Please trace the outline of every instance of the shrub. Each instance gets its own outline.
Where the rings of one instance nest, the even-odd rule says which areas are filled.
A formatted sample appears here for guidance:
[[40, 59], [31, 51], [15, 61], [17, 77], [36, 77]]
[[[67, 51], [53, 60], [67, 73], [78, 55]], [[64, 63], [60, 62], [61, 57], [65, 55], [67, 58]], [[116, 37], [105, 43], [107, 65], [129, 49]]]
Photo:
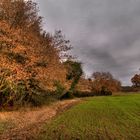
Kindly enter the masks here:
[[32, 78], [24, 80], [15, 81], [14, 83], [7, 80], [7, 74], [4, 73], [0, 75], [0, 107], [1, 109], [4, 108], [16, 106], [19, 107], [28, 105], [33, 106], [38, 106], [44, 104], [45, 100], [44, 95], [45, 91], [40, 88], [37, 80], [36, 80]]
[[93, 88], [92, 91], [95, 96], [107, 96], [112, 95], [112, 91], [107, 88], [108, 87], [102, 86], [101, 89], [97, 89]]
[[86, 91], [75, 91], [74, 94], [75, 97], [89, 97], [94, 96], [96, 95], [92, 92]]
[[100, 96], [101, 95], [105, 96], [112, 95], [112, 92], [105, 87], [103, 86], [100, 92]]
[[85, 91], [81, 91], [79, 90], [78, 92], [78, 90], [73, 93], [74, 96], [77, 97], [85, 97], [98, 96], [107, 96], [112, 95], [112, 93], [109, 89], [104, 86], [102, 86], [101, 90], [97, 90], [96, 88], [92, 89], [92, 91], [89, 90]]
[[18, 81], [16, 89], [16, 104], [20, 106], [24, 106], [24, 105], [28, 104], [32, 106], [38, 106], [43, 104], [44, 100], [43, 94], [45, 91], [40, 88], [39, 85], [38, 81], [32, 78], [26, 80], [22, 80]]
[[59, 82], [61, 81], [54, 81], [54, 86], [56, 87], [55, 91], [54, 91], [56, 96], [57, 96], [58, 99], [62, 98], [61, 97], [65, 92], [65, 87]]
[[68, 91], [66, 92], [62, 95], [61, 94], [60, 100], [69, 99], [75, 98], [74, 97], [74, 96], [72, 92]]
[[13, 106], [13, 103], [15, 95], [14, 93], [13, 86], [7, 79], [6, 81], [6, 77], [9, 73], [8, 74], [4, 73], [3, 72], [0, 76], [0, 108], [2, 108], [6, 106]]
[[55, 88], [56, 86], [55, 95], [57, 95], [57, 99], [63, 100], [64, 99], [70, 99], [74, 97], [73, 94], [73, 92], [69, 90], [69, 91], [66, 90], [64, 86], [59, 82], [61, 81], [55, 81], [54, 84]]

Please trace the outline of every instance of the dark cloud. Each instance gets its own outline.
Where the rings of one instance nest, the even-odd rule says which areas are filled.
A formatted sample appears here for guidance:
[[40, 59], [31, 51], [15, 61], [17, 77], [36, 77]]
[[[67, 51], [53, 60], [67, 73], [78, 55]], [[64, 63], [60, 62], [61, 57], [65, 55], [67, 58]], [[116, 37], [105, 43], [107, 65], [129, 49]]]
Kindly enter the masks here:
[[72, 44], [74, 47], [73, 54], [78, 56], [78, 58], [82, 61], [85, 72], [89, 75], [94, 71], [109, 71], [113, 73], [117, 78], [122, 80], [124, 84], [130, 84], [130, 78], [133, 74], [137, 72], [140, 66], [140, 0], [41, 0], [35, 0], [39, 3], [40, 9], [40, 13], [44, 18], [44, 27], [47, 31], [52, 32], [56, 29], [62, 29], [67, 38], [71, 40]]

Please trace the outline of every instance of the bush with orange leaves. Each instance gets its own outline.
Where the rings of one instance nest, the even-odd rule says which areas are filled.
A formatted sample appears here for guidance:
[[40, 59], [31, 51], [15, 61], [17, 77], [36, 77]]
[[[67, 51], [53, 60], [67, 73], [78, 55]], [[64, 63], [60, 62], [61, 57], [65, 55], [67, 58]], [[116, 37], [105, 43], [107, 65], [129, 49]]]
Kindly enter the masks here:
[[114, 78], [111, 73], [107, 72], [95, 72], [94, 74], [93, 72], [92, 79], [93, 77], [92, 86], [92, 92], [93, 92], [97, 95], [110, 95], [114, 92], [122, 90], [121, 89], [121, 85], [120, 81], [119, 81], [115, 79]]

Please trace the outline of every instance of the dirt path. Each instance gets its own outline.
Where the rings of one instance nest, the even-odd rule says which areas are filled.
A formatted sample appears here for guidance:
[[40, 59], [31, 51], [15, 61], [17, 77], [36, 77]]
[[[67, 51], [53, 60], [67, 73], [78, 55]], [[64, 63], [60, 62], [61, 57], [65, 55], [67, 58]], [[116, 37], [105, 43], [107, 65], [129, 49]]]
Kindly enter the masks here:
[[31, 111], [30, 110], [26, 111], [8, 112], [4, 112], [0, 113], [0, 120], [9, 122], [10, 123], [14, 125], [9, 126], [9, 128], [0, 136], [0, 140], [34, 140], [39, 133], [41, 129], [43, 124], [48, 121], [59, 113], [69, 108], [80, 101], [80, 99], [74, 99], [72, 100], [67, 100], [55, 103], [52, 105], [45, 107], [39, 108], [35, 110]]

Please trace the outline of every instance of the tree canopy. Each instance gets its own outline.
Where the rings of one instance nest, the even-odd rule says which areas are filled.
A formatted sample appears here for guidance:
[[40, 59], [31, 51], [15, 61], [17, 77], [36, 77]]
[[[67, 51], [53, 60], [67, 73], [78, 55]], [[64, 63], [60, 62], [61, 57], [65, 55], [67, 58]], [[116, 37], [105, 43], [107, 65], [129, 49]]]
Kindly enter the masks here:
[[133, 86], [138, 87], [140, 87], [140, 74], [136, 74], [132, 77], [131, 81], [133, 84]]
[[102, 91], [103, 90], [107, 90], [112, 92], [119, 91], [121, 87], [121, 85], [120, 81], [116, 80], [111, 73], [107, 72], [96, 72], [92, 74], [93, 82], [93, 86], [92, 84], [93, 88], [93, 91], [98, 92]]

